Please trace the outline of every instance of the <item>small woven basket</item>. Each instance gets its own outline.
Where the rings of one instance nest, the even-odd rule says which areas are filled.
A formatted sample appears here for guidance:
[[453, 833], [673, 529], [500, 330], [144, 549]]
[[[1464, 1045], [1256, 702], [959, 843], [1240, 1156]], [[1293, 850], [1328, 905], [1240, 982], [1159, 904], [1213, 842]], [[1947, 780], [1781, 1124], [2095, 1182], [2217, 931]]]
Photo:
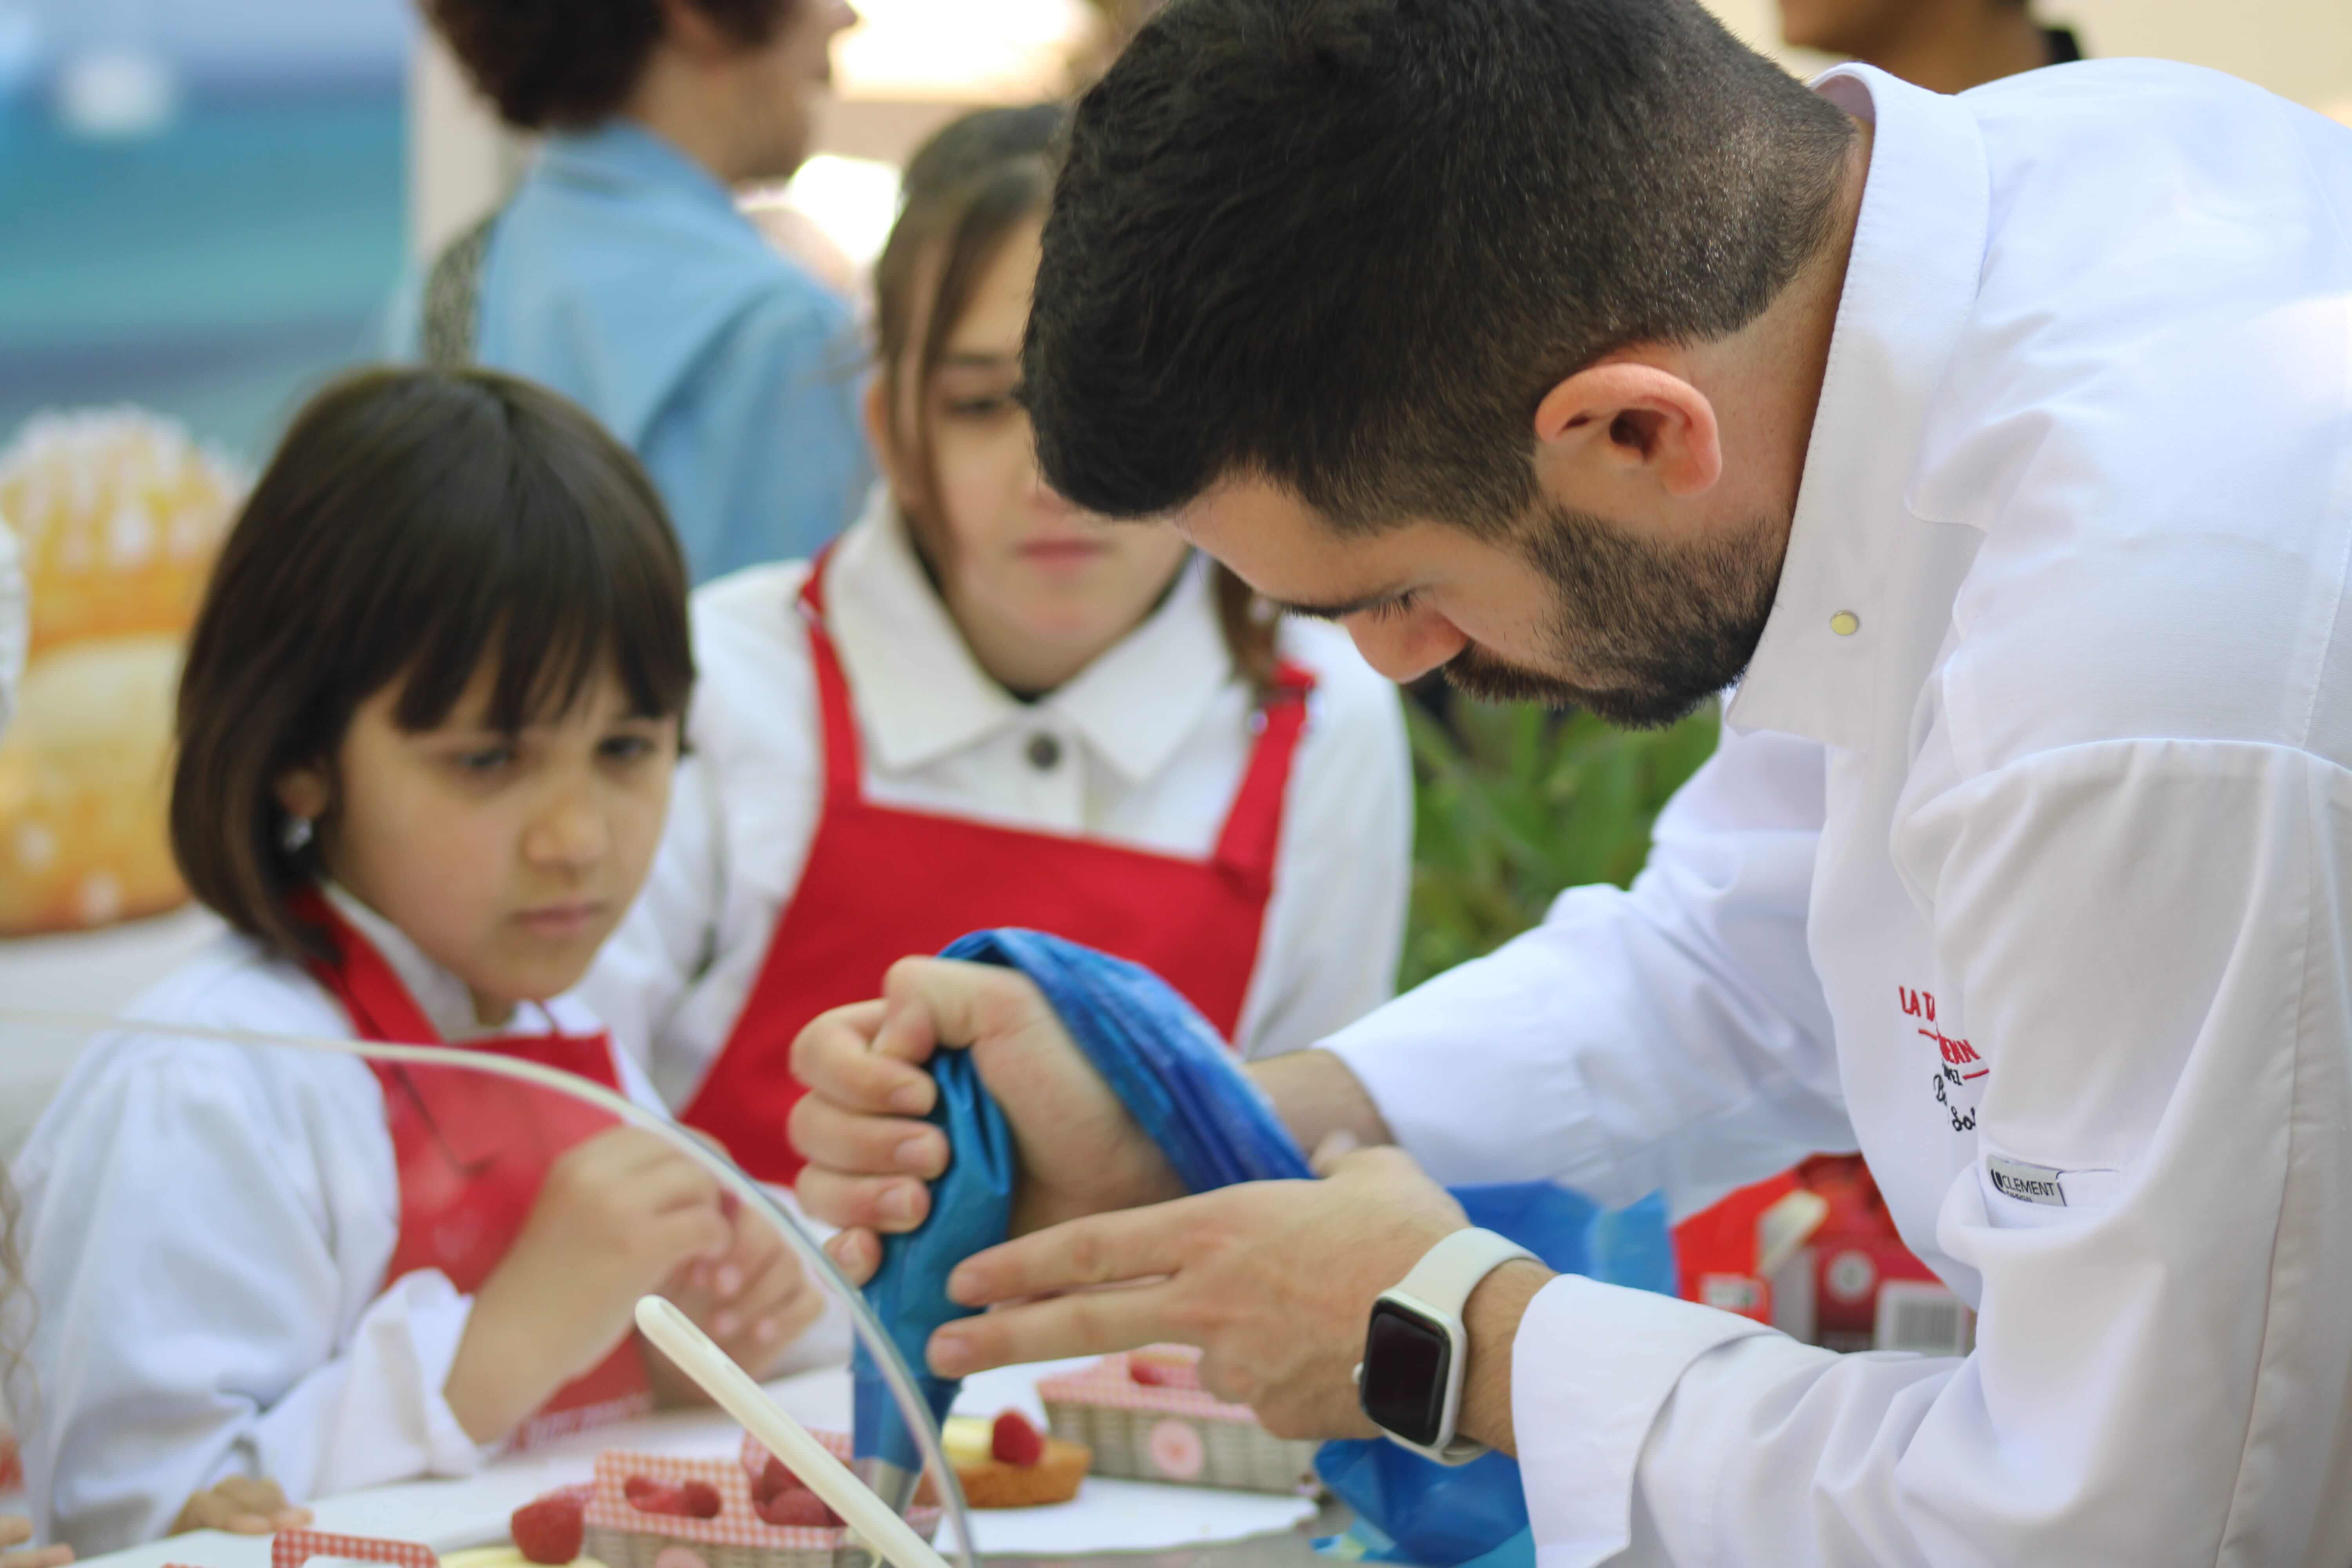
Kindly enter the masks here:
[[[1311, 1494], [1320, 1488], [1312, 1468], [1316, 1443], [1273, 1437], [1247, 1407], [1221, 1402], [1198, 1384], [1197, 1352], [1185, 1347], [1152, 1347], [1145, 1352], [1110, 1356], [1076, 1373], [1041, 1380], [1038, 1388], [1054, 1436], [1092, 1448], [1094, 1474], [1130, 1479], [1283, 1494]], [[1148, 1384], [1136, 1383], [1130, 1368], [1134, 1360], [1149, 1360], [1159, 1381]]]

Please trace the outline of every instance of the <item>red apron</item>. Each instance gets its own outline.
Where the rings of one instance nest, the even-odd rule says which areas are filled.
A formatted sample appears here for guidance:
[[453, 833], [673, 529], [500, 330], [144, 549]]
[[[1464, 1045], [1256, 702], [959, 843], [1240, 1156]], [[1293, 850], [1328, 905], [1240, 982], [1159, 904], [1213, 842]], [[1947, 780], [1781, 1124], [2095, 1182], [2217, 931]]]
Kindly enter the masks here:
[[[524, 1226], [552, 1163], [572, 1146], [618, 1123], [600, 1110], [538, 1086], [453, 1068], [371, 1062], [383, 1089], [399, 1184], [401, 1226], [384, 1279], [385, 1286], [418, 1269], [438, 1268], [462, 1294], [475, 1292], [497, 1267]], [[339, 964], [312, 963], [310, 971], [342, 1005], [359, 1038], [387, 1043], [441, 1045], [440, 1037], [383, 956], [317, 893], [305, 892], [293, 901], [297, 914], [327, 931], [340, 952]], [[518, 1447], [650, 1409], [651, 1392], [634, 1337], [627, 1337], [594, 1370], [560, 1389], [511, 1439]], [[607, 1035], [499, 1036], [467, 1042], [463, 1048], [502, 1055], [567, 1070], [617, 1091], [621, 1085]]]
[[1286, 663], [1253, 726], [1259, 736], [1213, 856], [1204, 861], [872, 803], [864, 798], [856, 720], [840, 663], [824, 625], [821, 558], [801, 593], [821, 707], [826, 772], [824, 805], [799, 884], [779, 918], [760, 973], [728, 1042], [680, 1120], [720, 1139], [745, 1170], [767, 1182], [791, 1182], [803, 1163], [786, 1141], [786, 1115], [803, 1091], [788, 1068], [796, 1035], [824, 1010], [879, 995], [886, 970], [902, 956], [935, 952], [966, 932], [1008, 925], [1042, 930], [1140, 963], [1167, 980], [1231, 1040], [1255, 962], [1279, 845], [1286, 792], [1314, 677]]

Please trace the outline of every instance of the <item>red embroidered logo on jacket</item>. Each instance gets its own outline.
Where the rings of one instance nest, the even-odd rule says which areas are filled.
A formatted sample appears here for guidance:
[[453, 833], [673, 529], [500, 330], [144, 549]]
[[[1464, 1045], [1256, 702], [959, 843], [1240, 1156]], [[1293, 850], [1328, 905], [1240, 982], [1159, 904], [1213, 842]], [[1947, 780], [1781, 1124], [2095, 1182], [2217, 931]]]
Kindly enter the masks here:
[[[1969, 1040], [1949, 1036], [1936, 1026], [1937, 1003], [1932, 993], [1898, 986], [1898, 1002], [1906, 1016], [1925, 1021], [1915, 1032], [1936, 1046], [1942, 1060], [1933, 1080], [1936, 1101], [1948, 1113], [1954, 1132], [1965, 1132], [1976, 1129], [1979, 1090], [1969, 1089], [1990, 1071]], [[1969, 1103], [1962, 1104], [1963, 1091]]]

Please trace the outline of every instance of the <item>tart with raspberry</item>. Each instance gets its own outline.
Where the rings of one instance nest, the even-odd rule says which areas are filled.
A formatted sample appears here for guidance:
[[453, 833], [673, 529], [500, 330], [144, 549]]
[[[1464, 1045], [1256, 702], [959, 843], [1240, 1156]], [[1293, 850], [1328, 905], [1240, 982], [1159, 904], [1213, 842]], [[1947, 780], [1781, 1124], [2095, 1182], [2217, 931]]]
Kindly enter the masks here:
[[1018, 1410], [1006, 1410], [992, 1420], [980, 1417], [951, 1417], [944, 1426], [945, 1447], [971, 1507], [977, 1509], [1014, 1509], [1061, 1503], [1074, 1500], [1093, 1459], [1089, 1448], [1045, 1436]]

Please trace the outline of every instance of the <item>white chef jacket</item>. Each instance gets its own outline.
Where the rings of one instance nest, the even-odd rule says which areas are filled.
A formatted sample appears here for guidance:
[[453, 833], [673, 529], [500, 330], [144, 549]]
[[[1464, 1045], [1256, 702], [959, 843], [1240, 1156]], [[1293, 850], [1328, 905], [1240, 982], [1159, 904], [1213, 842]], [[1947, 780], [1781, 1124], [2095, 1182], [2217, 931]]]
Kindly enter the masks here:
[[1610, 1558], [1719, 1565], [2343, 1564], [2352, 1561], [2352, 629], [2341, 624], [2352, 535], [2352, 132], [2220, 74], [2121, 60], [2041, 71], [1948, 99], [1861, 67], [1830, 72], [1820, 90], [1876, 125], [1876, 140], [1776, 606], [1716, 757], [1663, 814], [1650, 867], [1631, 891], [1571, 890], [1535, 932], [1401, 999], [1334, 1041], [1407, 1148], [1446, 1182], [1551, 1177], [1617, 1202], [1664, 1186], [1684, 1212], [1814, 1149], [1862, 1149], [1908, 1246], [1982, 1314], [1970, 1356], [1835, 1355], [1701, 1307], [1563, 1278], [1538, 1296], [1514, 1342], [1514, 1416], [1540, 1563], [1569, 1568]]
[[[1187, 568], [1164, 603], [1135, 630], [1058, 689], [1032, 704], [1016, 700], [981, 669], [924, 573], [887, 491], [877, 488], [865, 517], [839, 540], [826, 572], [826, 619], [853, 698], [868, 800], [1195, 858], [1212, 854], [1255, 745], [1252, 692], [1235, 674], [1216, 618], [1204, 562]], [[674, 1107], [687, 1104], [730, 1036], [805, 864], [824, 799], [822, 728], [805, 624], [796, 604], [808, 568], [798, 563], [749, 569], [699, 590], [693, 609], [698, 681], [688, 728], [693, 754], [682, 767], [662, 848], [644, 892], [583, 990]], [[1288, 785], [1275, 882], [1236, 1042], [1253, 1057], [1301, 1047], [1360, 1016], [1390, 996], [1402, 942], [1411, 864], [1411, 778], [1398, 696], [1335, 626], [1291, 621], [1281, 627], [1281, 649], [1318, 678]], [[1051, 767], [1037, 766], [1030, 749], [1040, 735], [1055, 742]]]
[[[271, 1478], [296, 1501], [420, 1476], [468, 1474], [484, 1455], [457, 1423], [441, 1394], [472, 1307], [438, 1269], [415, 1270], [384, 1285], [402, 1213], [394, 1152], [378, 1079], [359, 1058], [125, 1032], [97, 1040], [83, 1054], [18, 1159], [25, 1277], [35, 1313], [27, 1356], [8, 1390], [21, 1429], [28, 1491], [43, 1537], [90, 1556], [161, 1536], [189, 1497], [236, 1473]], [[341, 1004], [301, 969], [241, 936], [225, 935], [127, 1010], [131, 1019], [341, 1037], [352, 1031]], [[483, 1037], [466, 987], [380, 917], [338, 889], [328, 889], [339, 910], [375, 946], [446, 1040]], [[594, 1033], [602, 1026], [577, 999], [520, 1008], [507, 1033]], [[640, 1104], [658, 1105], [649, 1083], [623, 1058], [623, 1085]]]

